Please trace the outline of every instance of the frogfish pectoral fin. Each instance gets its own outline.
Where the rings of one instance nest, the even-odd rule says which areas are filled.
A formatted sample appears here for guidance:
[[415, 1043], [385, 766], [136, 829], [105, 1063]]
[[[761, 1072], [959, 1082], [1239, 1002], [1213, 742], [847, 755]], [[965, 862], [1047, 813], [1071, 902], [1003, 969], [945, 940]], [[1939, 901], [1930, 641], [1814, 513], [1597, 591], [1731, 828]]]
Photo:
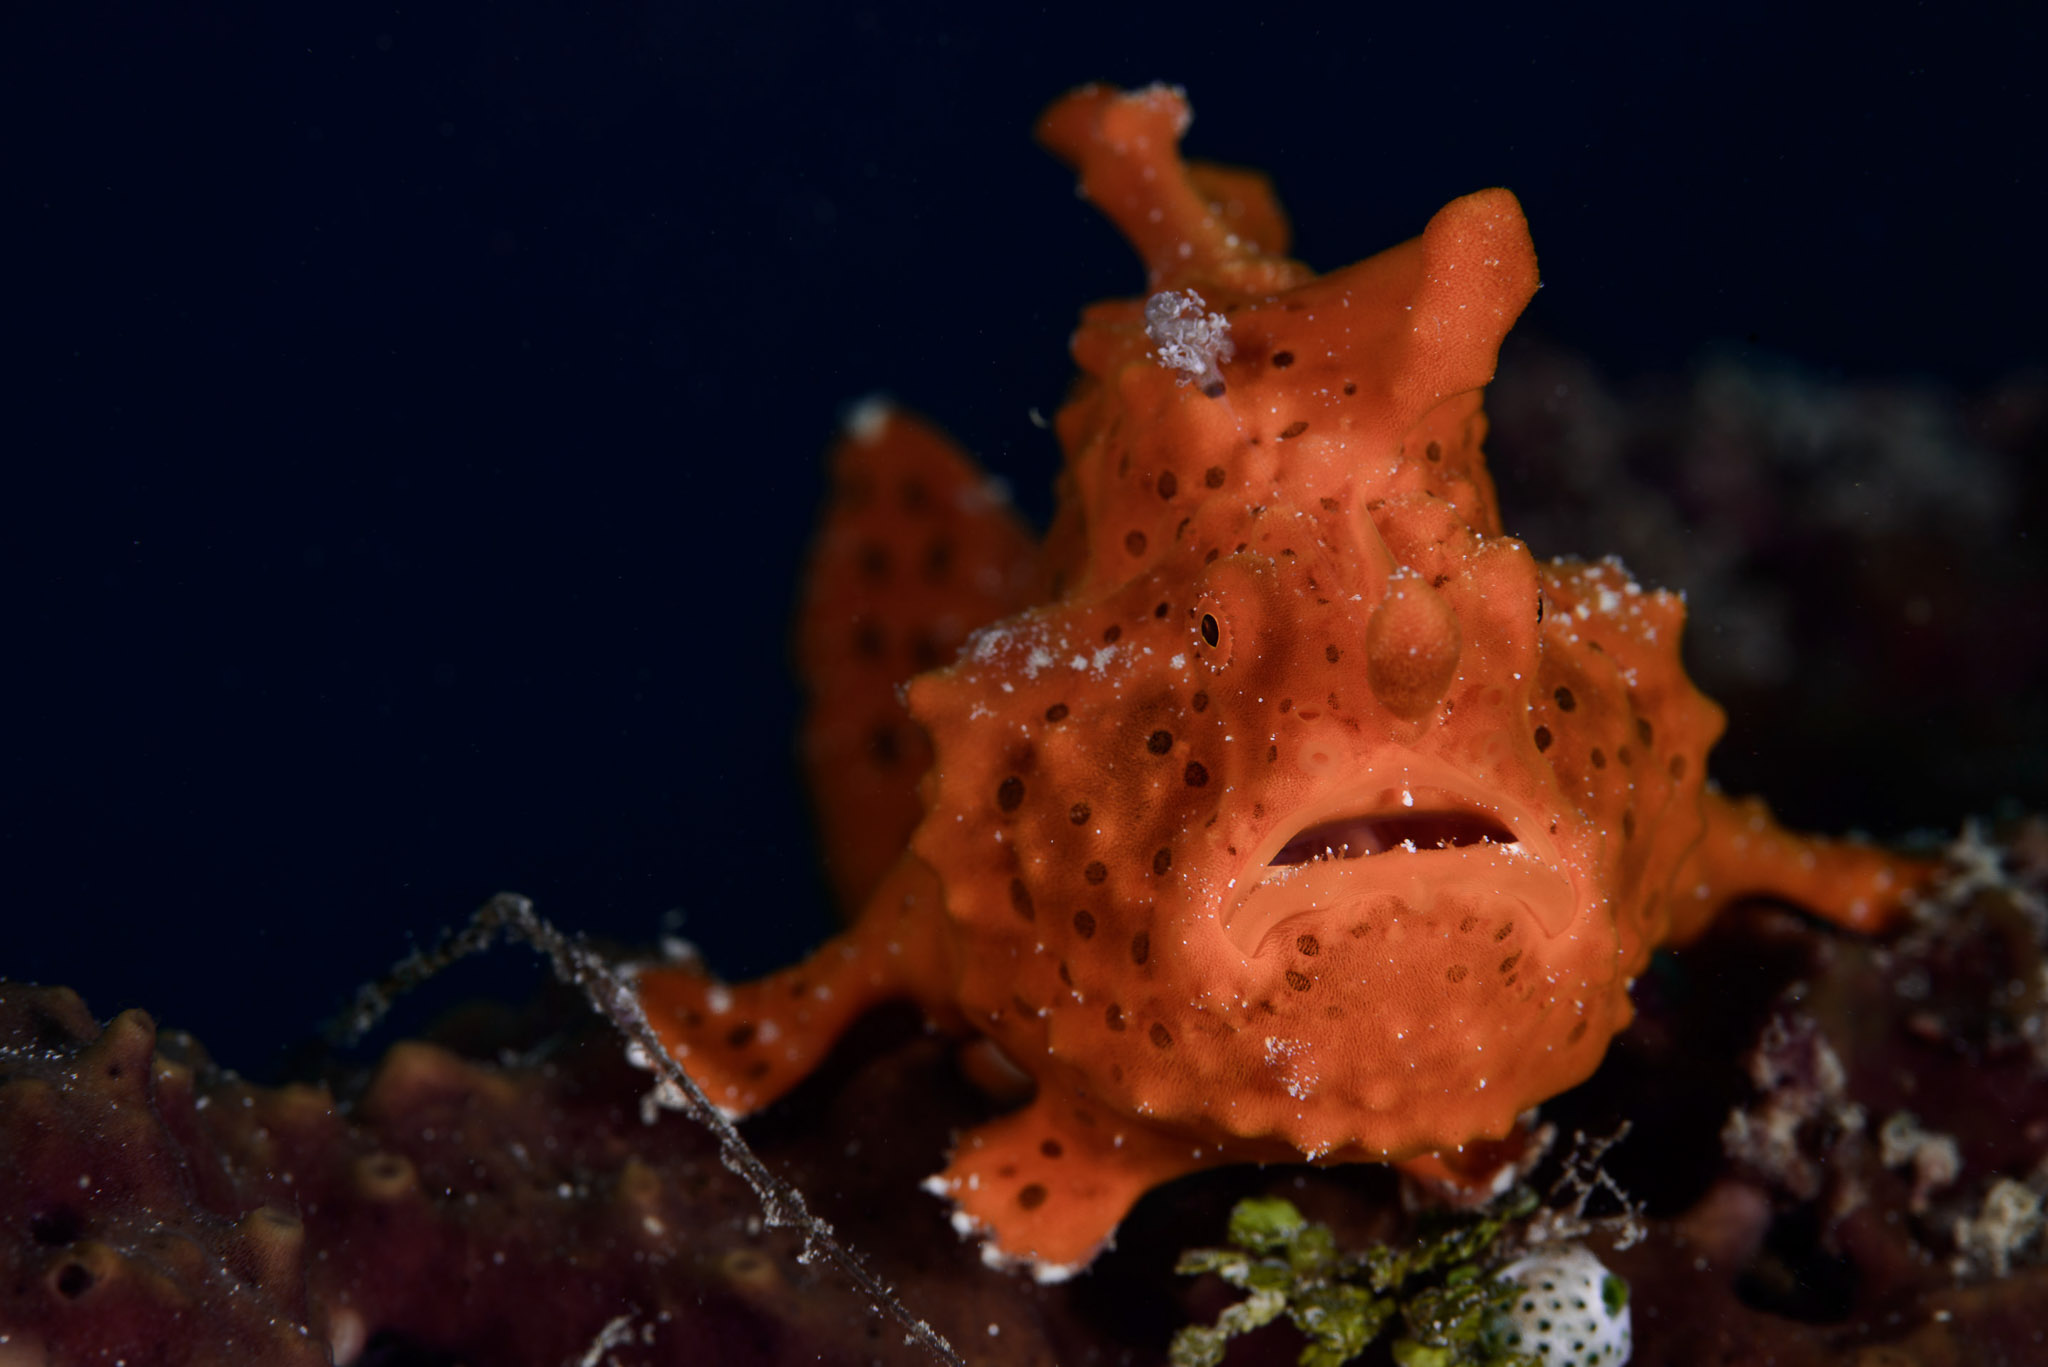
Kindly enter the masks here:
[[773, 1102], [814, 1070], [844, 1031], [870, 1007], [892, 999], [915, 998], [930, 1007], [946, 972], [943, 946], [937, 934], [939, 911], [937, 880], [921, 862], [906, 856], [876, 890], [858, 924], [823, 944], [806, 961], [745, 984], [725, 984], [696, 963], [643, 965], [634, 975], [640, 1002], [665, 1047], [717, 1106], [734, 1116], [745, 1116]]
[[1735, 799], [1710, 789], [1701, 796], [1705, 825], [1700, 839], [1673, 881], [1672, 941], [1682, 943], [1700, 934], [1719, 910], [1744, 897], [1767, 897], [1788, 902], [1828, 922], [1860, 933], [1879, 934], [1894, 926], [1910, 905], [1911, 897], [1931, 880], [1940, 866], [1934, 861], [1899, 855], [1862, 842], [1803, 835], [1784, 829], [1758, 797]]

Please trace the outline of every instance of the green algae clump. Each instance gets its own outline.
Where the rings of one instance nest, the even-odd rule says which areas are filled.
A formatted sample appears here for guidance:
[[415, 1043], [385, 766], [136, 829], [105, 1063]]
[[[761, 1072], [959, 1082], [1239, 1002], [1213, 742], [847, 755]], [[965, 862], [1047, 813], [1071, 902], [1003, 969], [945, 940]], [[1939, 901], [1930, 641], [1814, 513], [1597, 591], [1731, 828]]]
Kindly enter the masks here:
[[1328, 1226], [1308, 1221], [1293, 1204], [1281, 1198], [1254, 1198], [1237, 1203], [1228, 1222], [1228, 1247], [1189, 1249], [1175, 1265], [1181, 1275], [1215, 1274], [1248, 1295], [1220, 1313], [1213, 1325], [1182, 1328], [1169, 1348], [1172, 1367], [1219, 1367], [1229, 1340], [1284, 1317], [1309, 1340], [1298, 1358], [1300, 1367], [1337, 1367], [1357, 1357], [1387, 1330], [1398, 1332], [1390, 1348], [1397, 1367], [1540, 1367], [1539, 1357], [1509, 1349], [1487, 1332], [1488, 1323], [1508, 1309], [1521, 1288], [1495, 1275], [1504, 1261], [1493, 1248], [1503, 1228], [1536, 1208], [1535, 1194], [1519, 1188], [1489, 1214], [1436, 1217], [1404, 1245], [1376, 1245], [1359, 1252], [1340, 1252]]

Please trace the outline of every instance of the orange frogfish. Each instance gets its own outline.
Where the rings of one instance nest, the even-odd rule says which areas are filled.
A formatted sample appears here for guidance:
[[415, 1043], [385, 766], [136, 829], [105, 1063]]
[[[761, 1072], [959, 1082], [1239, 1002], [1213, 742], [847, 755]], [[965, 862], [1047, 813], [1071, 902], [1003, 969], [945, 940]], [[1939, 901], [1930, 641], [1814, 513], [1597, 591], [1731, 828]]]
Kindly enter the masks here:
[[799, 631], [814, 701], [805, 739], [833, 879], [857, 918], [806, 961], [755, 983], [727, 986], [689, 962], [640, 966], [637, 991], [664, 1042], [715, 1102], [737, 1115], [763, 1107], [805, 1077], [854, 1017], [881, 1000], [906, 997], [1029, 1087], [1029, 1102], [961, 1135], [946, 1169], [928, 1182], [993, 1265], [1023, 1264], [1050, 1281], [1088, 1264], [1145, 1190], [1190, 1171], [1237, 1161], [1404, 1162], [1439, 1173], [1462, 1147], [1512, 1134], [1523, 1112], [1588, 1077], [1632, 1014], [1628, 989], [1656, 946], [1687, 940], [1737, 896], [1767, 894], [1859, 931], [1884, 928], [1926, 870], [1868, 847], [1797, 837], [1706, 784], [1706, 759], [1724, 719], [1682, 672], [1680, 597], [1639, 586], [1618, 562], [1539, 561], [1504, 529], [1484, 460], [1481, 398], [1503, 337], [1539, 284], [1521, 207], [1500, 188], [1452, 201], [1413, 240], [1325, 276], [1285, 258], [1287, 224], [1262, 176], [1179, 158], [1189, 108], [1177, 90], [1087, 87], [1055, 103], [1037, 131], [1145, 260], [1148, 295], [1088, 308], [1071, 345], [1081, 376], [1055, 423], [1065, 459], [1050, 533], [1036, 541], [957, 447], [879, 400], [857, 409], [835, 456], [835, 486]]

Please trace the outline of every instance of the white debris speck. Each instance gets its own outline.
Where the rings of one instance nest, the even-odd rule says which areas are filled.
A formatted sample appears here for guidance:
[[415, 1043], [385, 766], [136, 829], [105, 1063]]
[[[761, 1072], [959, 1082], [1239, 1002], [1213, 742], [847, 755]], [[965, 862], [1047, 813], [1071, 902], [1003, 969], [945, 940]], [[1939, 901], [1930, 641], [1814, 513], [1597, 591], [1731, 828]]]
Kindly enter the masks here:
[[1268, 1036], [1264, 1041], [1265, 1063], [1274, 1070], [1283, 1089], [1295, 1100], [1306, 1100], [1313, 1092], [1320, 1077], [1314, 1063], [1312, 1047], [1307, 1041]]
[[871, 395], [858, 401], [847, 413], [843, 424], [847, 434], [862, 445], [871, 445], [880, 440], [892, 414], [893, 406], [885, 396]]

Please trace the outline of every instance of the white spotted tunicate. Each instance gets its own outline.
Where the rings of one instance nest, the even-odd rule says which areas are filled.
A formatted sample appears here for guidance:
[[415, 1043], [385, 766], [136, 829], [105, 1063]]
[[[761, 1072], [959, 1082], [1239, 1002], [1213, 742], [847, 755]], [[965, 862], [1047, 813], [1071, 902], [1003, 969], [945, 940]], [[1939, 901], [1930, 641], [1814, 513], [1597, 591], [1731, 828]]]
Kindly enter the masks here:
[[1633, 1347], [1627, 1283], [1613, 1274], [1583, 1245], [1565, 1244], [1537, 1249], [1504, 1267], [1499, 1276], [1521, 1288], [1510, 1308], [1487, 1323], [1488, 1341], [1535, 1357], [1542, 1367], [1620, 1367], [1628, 1361]]

